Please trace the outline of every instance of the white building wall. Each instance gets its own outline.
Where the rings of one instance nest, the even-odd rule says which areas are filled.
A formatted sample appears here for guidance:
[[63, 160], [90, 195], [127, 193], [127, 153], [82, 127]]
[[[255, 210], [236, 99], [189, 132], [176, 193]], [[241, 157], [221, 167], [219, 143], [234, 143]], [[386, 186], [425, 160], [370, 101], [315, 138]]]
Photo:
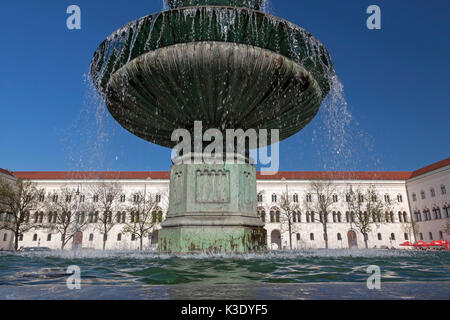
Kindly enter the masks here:
[[[450, 242], [450, 236], [444, 232], [446, 224], [450, 222], [450, 166], [446, 166], [436, 170], [412, 179], [408, 180], [407, 185], [407, 190], [411, 208], [412, 216], [416, 220], [415, 213], [419, 211], [423, 220], [418, 222], [419, 228], [419, 236], [417, 240], [421, 240], [420, 233], [422, 234], [423, 240], [428, 242], [432, 240], [440, 240], [440, 233], [441, 231], [444, 239]], [[442, 219], [436, 219], [433, 212], [434, 208], [439, 208]], [[429, 210], [432, 220], [425, 222], [425, 212]], [[430, 189], [434, 189], [435, 194], [433, 197]], [[441, 187], [444, 186], [445, 193], [442, 192]], [[422, 199], [422, 191], [425, 195], [425, 199]], [[431, 240], [429, 236], [430, 232], [433, 235]]]

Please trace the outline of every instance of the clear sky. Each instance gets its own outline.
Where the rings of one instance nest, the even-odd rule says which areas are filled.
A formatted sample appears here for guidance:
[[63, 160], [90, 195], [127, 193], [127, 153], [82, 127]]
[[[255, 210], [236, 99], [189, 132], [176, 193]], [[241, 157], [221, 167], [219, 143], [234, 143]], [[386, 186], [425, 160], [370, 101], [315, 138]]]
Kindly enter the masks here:
[[[330, 147], [335, 143], [327, 134], [331, 122], [326, 107], [306, 129], [281, 144], [281, 170], [311, 171], [329, 169], [354, 170], [414, 170], [448, 157], [450, 152], [450, 25], [449, 21], [450, 1], [446, 0], [347, 0], [343, 1], [327, 0], [302, 1], [298, 0], [272, 0], [270, 12], [300, 25], [321, 40], [331, 53], [339, 76], [345, 87], [345, 96], [353, 120], [340, 140], [346, 142], [340, 155], [331, 154]], [[37, 0], [1, 1], [0, 38], [0, 167], [15, 170], [39, 171], [82, 170], [119, 170], [123, 171], [168, 170], [170, 165], [170, 150], [152, 145], [133, 136], [114, 122], [106, 111], [99, 109], [84, 78], [96, 47], [114, 30], [130, 21], [162, 9], [162, 0]], [[66, 28], [66, 8], [73, 3], [81, 7], [82, 14], [82, 30], [71, 31]], [[382, 30], [368, 30], [366, 26], [366, 8], [373, 4], [380, 6], [382, 13]]]

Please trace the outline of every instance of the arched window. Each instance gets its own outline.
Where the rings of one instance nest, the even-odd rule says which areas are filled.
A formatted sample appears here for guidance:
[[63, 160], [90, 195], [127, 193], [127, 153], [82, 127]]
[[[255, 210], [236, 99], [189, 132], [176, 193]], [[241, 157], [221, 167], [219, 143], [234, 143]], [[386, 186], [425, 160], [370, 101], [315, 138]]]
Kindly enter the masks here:
[[35, 234], [33, 236], [33, 242], [36, 242], [38, 238], [38, 236], [39, 235]]
[[403, 215], [400, 211], [398, 214], [400, 224], [401, 223], [403, 222]]
[[419, 233], [419, 238], [422, 242], [424, 239], [423, 233]]
[[277, 210], [276, 215], [276, 222], [279, 223], [280, 223], [280, 211]]
[[89, 236], [89, 240], [91, 243], [94, 239], [94, 234], [91, 233]]
[[52, 239], [52, 234], [48, 234], [47, 237], [47, 241], [51, 241]]
[[131, 236], [131, 241], [136, 241], [136, 236], [137, 235], [133, 234]]
[[409, 236], [406, 232], [404, 235], [405, 240], [409, 240]]
[[424, 191], [421, 191], [421, 196], [422, 200], [426, 199], [426, 195]]
[[19, 237], [19, 241], [23, 241], [23, 234], [20, 234]]
[[299, 233], [297, 233], [296, 237], [297, 235], [297, 241], [300, 241], [301, 239], [301, 234]]
[[270, 213], [270, 221], [271, 223], [275, 223], [275, 214], [273, 210], [271, 210]]
[[298, 194], [294, 194], [293, 198], [293, 202], [296, 203], [298, 203], [299, 202], [299, 198]]
[[307, 194], [306, 197], [306, 201], [308, 202], [312, 202], [312, 195], [311, 194]]
[[349, 223], [351, 222], [350, 217], [350, 213], [348, 212], [346, 212], [346, 222]]
[[403, 198], [402, 195], [399, 194], [397, 197], [398, 202], [401, 203], [403, 202]]
[[5, 233], [3, 237], [3, 241], [6, 242], [7, 240], [7, 233]]
[[341, 233], [338, 233], [337, 235], [337, 239], [338, 241], [342, 241], [342, 237]]
[[314, 241], [314, 233], [311, 233], [310, 236], [310, 240], [313, 241]]
[[333, 195], [333, 202], [336, 203], [338, 202], [338, 195]]
[[393, 233], [391, 233], [391, 237], [390, 240], [395, 241], [396, 239], [395, 234]]
[[161, 195], [159, 194], [157, 194], [155, 198], [156, 203], [160, 203], [161, 201]]
[[413, 202], [416, 202], [417, 200], [417, 196], [414, 192], [412, 195]]
[[337, 223], [337, 213], [333, 211], [332, 215], [333, 217], [333, 223]]
[[433, 240], [433, 233], [431, 232], [429, 232], [429, 240]]
[[121, 241], [122, 239], [122, 235], [120, 232], [117, 236], [117, 241]]
[[266, 222], [266, 213], [264, 209], [260, 208], [258, 211], [258, 214], [262, 222]]
[[404, 223], [407, 223], [408, 221], [408, 216], [406, 212], [403, 212], [403, 219]]
[[313, 212], [311, 212], [311, 223], [312, 223], [316, 222], [315, 215], [315, 213]]
[[272, 196], [272, 202], [275, 203], [277, 202], [277, 196], [278, 195], [274, 194]]
[[441, 185], [441, 193], [442, 195], [446, 195], [446, 187], [443, 185]]
[[390, 196], [389, 195], [385, 195], [385, 201], [386, 203], [390, 203]]
[[434, 188], [433, 188], [430, 189], [430, 194], [433, 199], [436, 195], [435, 190]]
[[382, 234], [380, 233], [378, 233], [378, 240], [381, 241], [382, 241]]
[[309, 223], [311, 222], [310, 213], [308, 212], [306, 212], [306, 222]]
[[442, 240], [444, 239], [444, 235], [442, 231], [439, 231], [439, 239]]

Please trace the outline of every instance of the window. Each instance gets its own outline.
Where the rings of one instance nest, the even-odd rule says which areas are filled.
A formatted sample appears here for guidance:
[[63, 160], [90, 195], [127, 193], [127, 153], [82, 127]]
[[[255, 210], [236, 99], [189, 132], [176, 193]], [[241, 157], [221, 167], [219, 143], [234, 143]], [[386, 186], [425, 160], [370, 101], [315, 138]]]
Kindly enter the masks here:
[[313, 241], [314, 241], [314, 233], [311, 233], [310, 236], [310, 240]]
[[433, 233], [431, 232], [429, 232], [429, 240], [433, 240]]
[[445, 207], [444, 210], [446, 213], [446, 218], [450, 218], [450, 207]]
[[424, 191], [421, 191], [421, 196], [422, 200], [425, 200], [426, 199], [426, 195]]
[[155, 198], [156, 202], [156, 203], [160, 203], [161, 201], [161, 195], [157, 194], [159, 195], [156, 195], [156, 200]]
[[390, 203], [390, 196], [389, 195], [385, 195], [385, 201], [386, 203]]
[[133, 234], [131, 236], [131, 241], [136, 241], [136, 236], [137, 235]]
[[443, 232], [441, 231], [439, 231], [439, 236], [440, 240], [443, 240], [444, 238]]
[[276, 222], [279, 223], [280, 223], [280, 211], [277, 211], [276, 214]]
[[309, 223], [311, 222], [310, 215], [310, 213], [308, 212], [306, 212], [306, 222]]
[[48, 234], [47, 236], [47, 240], [48, 242], [52, 240], [52, 234]]
[[396, 234], [392, 233], [391, 234], [390, 240], [395, 241], [396, 239], [395, 235]]
[[38, 238], [37, 239], [38, 235], [36, 234], [34, 234], [33, 237], [33, 242], [36, 242]]
[[122, 239], [122, 234], [119, 233], [117, 236], [117, 241], [121, 241]]
[[294, 217], [293, 215], [294, 219], [293, 218], [294, 222], [295, 223], [299, 223], [303, 222], [301, 220], [301, 213], [299, 211], [295, 211], [297, 212], [294, 212]]
[[336, 203], [338, 202], [338, 195], [333, 195], [333, 202]]
[[443, 184], [441, 187], [441, 193], [442, 195], [446, 195], [446, 188]]
[[125, 195], [121, 195], [120, 198], [120, 202], [123, 203], [126, 201], [126, 196]]
[[58, 200], [58, 195], [53, 195], [52, 200], [55, 204]]
[[301, 236], [300, 233], [297, 233], [296, 237], [297, 235], [297, 241], [300, 241], [301, 240]]
[[89, 236], [89, 240], [91, 243], [94, 239], [94, 234], [91, 233]]
[[99, 196], [98, 195], [94, 195], [93, 198], [93, 202], [95, 202], [95, 203], [99, 201]]
[[263, 195], [262, 194], [258, 194], [257, 199], [258, 203], [262, 203], [263, 201]]
[[400, 211], [398, 214], [400, 224], [401, 223], [403, 222], [403, 215]]
[[19, 236], [19, 241], [23, 241], [23, 234], [22, 234], [20, 235]]
[[312, 202], [312, 195], [311, 194], [307, 194], [306, 197], [306, 201], [308, 202]]
[[415, 216], [416, 222], [421, 222], [422, 220], [422, 216], [420, 212], [418, 210], [416, 213], [415, 211]]
[[341, 212], [339, 212], [337, 213], [338, 219], [338, 223], [342, 223], [342, 216]]
[[6, 242], [7, 240], [7, 234], [5, 233], [3, 237], [3, 241]]
[[273, 223], [275, 222], [275, 215], [274, 211], [271, 211], [270, 214], [270, 222]]
[[424, 239], [423, 233], [419, 233], [419, 238], [422, 242]]
[[299, 202], [299, 198], [298, 194], [294, 194], [293, 199], [294, 203], [298, 203]]
[[72, 201], [72, 196], [71, 195], [67, 195], [66, 198], [66, 202], [69, 203]]
[[360, 194], [359, 193], [358, 198], [359, 202], [364, 202], [365, 198], [364, 200], [364, 195]]
[[382, 241], [382, 234], [380, 233], [378, 233], [378, 240], [381, 241]]
[[319, 201], [321, 202], [325, 202], [325, 196], [323, 195], [319, 195]]
[[351, 195], [347, 194], [346, 197], [346, 202], [351, 202]]
[[337, 239], [338, 241], [342, 241], [342, 237], [341, 233], [338, 233], [337, 235]]
[[409, 240], [409, 236], [406, 232], [404, 235], [404, 238], [407, 242]]
[[403, 198], [402, 195], [399, 194], [397, 197], [398, 202], [401, 203], [403, 202]]
[[278, 195], [274, 194], [272, 196], [272, 202], [275, 203], [277, 202], [277, 196]]
[[266, 222], [266, 214], [265, 210], [260, 208], [259, 210], [258, 208], [258, 215], [260, 218], [262, 222]]
[[108, 203], [112, 203], [114, 199], [113, 195], [108, 194], [106, 198], [106, 200]]
[[81, 203], [85, 202], [85, 195], [80, 195], [80, 201]]
[[414, 192], [412, 195], [413, 202], [416, 202], [417, 200], [417, 196]]
[[377, 202], [377, 196], [376, 195], [372, 195], [372, 202]]
[[39, 196], [39, 202], [44, 202], [45, 200], [45, 196], [46, 195], [42, 194], [40, 195]]
[[431, 197], [434, 198], [436, 195], [435, 190], [436, 189], [432, 188], [430, 190]]
[[408, 223], [408, 216], [406, 212], [403, 212], [403, 219], [404, 223]]

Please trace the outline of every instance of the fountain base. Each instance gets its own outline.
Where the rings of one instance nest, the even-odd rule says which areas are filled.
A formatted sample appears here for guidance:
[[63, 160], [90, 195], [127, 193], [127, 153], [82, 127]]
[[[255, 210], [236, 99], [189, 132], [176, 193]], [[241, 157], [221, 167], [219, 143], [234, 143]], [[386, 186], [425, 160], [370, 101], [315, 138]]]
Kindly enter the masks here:
[[190, 153], [175, 160], [171, 170], [169, 213], [166, 220], [162, 225], [162, 229], [159, 234], [159, 244], [161, 252], [174, 253], [218, 252], [229, 253], [243, 253], [261, 251], [266, 250], [266, 239], [264, 225], [257, 215], [256, 178], [256, 169], [245, 157], [236, 156], [233, 162], [227, 161], [221, 164], [210, 158], [205, 160], [200, 155], [200, 160]]

